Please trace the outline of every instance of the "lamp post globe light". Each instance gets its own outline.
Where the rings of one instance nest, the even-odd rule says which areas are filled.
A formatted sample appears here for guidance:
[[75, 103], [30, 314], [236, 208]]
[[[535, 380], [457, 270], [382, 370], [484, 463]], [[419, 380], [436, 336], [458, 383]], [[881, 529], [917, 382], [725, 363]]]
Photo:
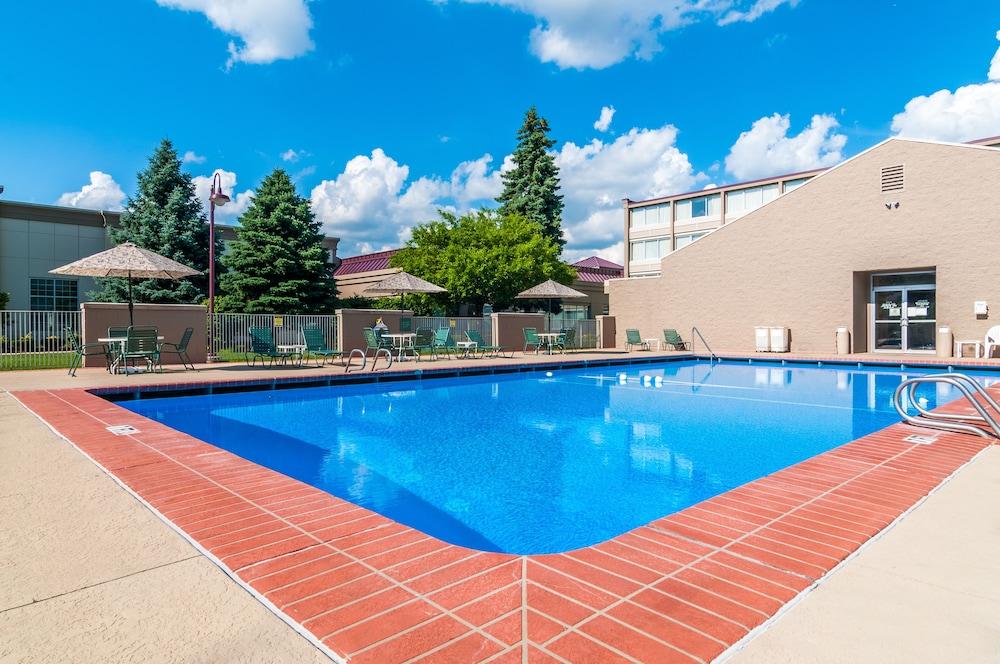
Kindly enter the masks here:
[[214, 317], [215, 273], [215, 244], [214, 219], [215, 207], [224, 205], [231, 200], [223, 191], [221, 184], [221, 173], [217, 171], [213, 176], [209, 198], [210, 218], [209, 259], [209, 318], [208, 361], [212, 362], [215, 358], [214, 349], [214, 331], [215, 321]]

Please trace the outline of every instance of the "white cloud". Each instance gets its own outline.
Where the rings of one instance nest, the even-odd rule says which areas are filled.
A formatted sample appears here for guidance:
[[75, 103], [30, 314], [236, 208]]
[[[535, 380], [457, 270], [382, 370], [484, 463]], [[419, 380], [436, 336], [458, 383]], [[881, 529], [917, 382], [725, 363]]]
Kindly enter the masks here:
[[89, 175], [89, 183], [85, 185], [78, 191], [64, 193], [57, 200], [58, 205], [91, 209], [106, 210], [121, 210], [125, 199], [125, 194], [119, 185], [109, 174], [99, 171], [92, 171]]
[[229, 42], [227, 68], [239, 62], [255, 64], [266, 64], [281, 59], [295, 58], [313, 49], [314, 45], [309, 34], [313, 24], [307, 0], [155, 0], [161, 7], [199, 12], [205, 15], [214, 27], [239, 39]]
[[835, 165], [842, 160], [847, 137], [835, 131], [839, 124], [832, 115], [814, 115], [809, 126], [796, 135], [789, 135], [790, 115], [775, 114], [761, 118], [754, 122], [750, 130], [742, 133], [730, 150], [725, 160], [726, 171], [740, 179], [750, 179], [783, 173], [807, 170]]
[[[893, 117], [891, 128], [896, 134], [910, 137], [959, 142], [972, 140], [1000, 134], [1000, 48], [991, 59], [987, 82], [959, 87], [953, 92], [945, 88], [927, 96], [916, 96], [905, 105], [904, 110]], [[1000, 30], [996, 36], [1000, 40]]]
[[301, 156], [301, 154], [293, 149], [290, 148], [284, 152], [280, 155], [282, 160], [286, 162], [295, 162], [299, 160]]
[[568, 142], [556, 153], [556, 162], [559, 167], [564, 198], [563, 228], [567, 243], [567, 257], [579, 257], [595, 254], [620, 261], [622, 254], [621, 242], [624, 220], [621, 200], [627, 196], [635, 200], [645, 199], [690, 190], [706, 179], [703, 174], [695, 172], [689, 159], [676, 145], [677, 129], [670, 124], [654, 129], [633, 128], [609, 143], [595, 139], [581, 146]]
[[246, 211], [252, 201], [254, 194], [252, 190], [246, 190], [236, 194], [237, 175], [233, 172], [217, 169], [210, 175], [193, 177], [192, 180], [195, 186], [196, 195], [207, 213], [209, 205], [209, 197], [213, 178], [215, 173], [220, 173], [220, 182], [223, 192], [230, 197], [231, 201], [223, 206], [216, 206], [216, 220], [231, 223]]
[[[530, 34], [530, 49], [542, 62], [551, 62], [562, 68], [605, 68], [631, 57], [647, 60], [661, 50], [660, 38], [662, 34], [707, 17], [730, 23], [736, 21], [751, 21], [783, 4], [795, 4], [798, 0], [757, 0], [751, 3], [744, 0], [576, 0], [457, 0], [464, 2], [498, 5], [533, 16], [538, 21]], [[439, 5], [449, 0], [431, 0]]]
[[593, 127], [600, 132], [604, 132], [608, 131], [616, 111], [616, 109], [612, 106], [604, 106], [601, 110], [598, 120], [594, 122]]
[[189, 150], [184, 153], [181, 159], [182, 163], [191, 163], [200, 164], [206, 162], [206, 156], [196, 154], [194, 151]]
[[773, 11], [782, 5], [787, 4], [792, 7], [797, 6], [798, 0], [756, 0], [747, 10], [732, 9], [725, 13], [718, 21], [718, 25], [726, 25], [738, 22], [753, 22], [765, 14]]

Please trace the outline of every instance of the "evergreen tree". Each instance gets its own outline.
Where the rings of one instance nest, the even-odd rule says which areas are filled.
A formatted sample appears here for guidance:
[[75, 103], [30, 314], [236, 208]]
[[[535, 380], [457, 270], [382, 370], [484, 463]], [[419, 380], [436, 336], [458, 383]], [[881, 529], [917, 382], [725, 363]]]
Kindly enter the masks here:
[[240, 218], [240, 224], [236, 231], [237, 239], [223, 258], [223, 264], [227, 269], [220, 282], [223, 295], [216, 303], [219, 311], [251, 313], [330, 313], [336, 305], [336, 289], [329, 260], [329, 252], [323, 245], [323, 235], [307, 200], [296, 193], [294, 185], [285, 171], [276, 168], [259, 186], [249, 208]]
[[525, 115], [524, 121], [517, 133], [518, 144], [513, 156], [515, 167], [502, 175], [504, 190], [497, 199], [500, 204], [500, 211], [504, 216], [521, 215], [540, 224], [546, 237], [552, 240], [560, 250], [565, 243], [562, 235], [561, 216], [564, 207], [563, 198], [559, 193], [560, 185], [558, 168], [548, 150], [555, 146], [557, 142], [548, 136], [550, 129], [547, 120], [538, 115], [536, 108], [532, 106]]
[[[176, 281], [164, 280], [146, 280], [133, 283], [133, 295], [135, 302], [154, 303], [200, 303], [206, 298], [208, 289], [209, 231], [201, 202], [197, 198], [191, 176], [181, 171], [181, 162], [171, 142], [165, 138], [151, 155], [146, 169], [138, 173], [136, 195], [128, 200], [119, 227], [109, 229], [110, 238], [115, 245], [128, 241], [201, 271], [204, 275]], [[124, 278], [97, 279], [98, 287], [90, 296], [97, 301], [122, 302], [127, 299], [127, 283]], [[216, 255], [221, 255], [222, 243], [217, 240]]]

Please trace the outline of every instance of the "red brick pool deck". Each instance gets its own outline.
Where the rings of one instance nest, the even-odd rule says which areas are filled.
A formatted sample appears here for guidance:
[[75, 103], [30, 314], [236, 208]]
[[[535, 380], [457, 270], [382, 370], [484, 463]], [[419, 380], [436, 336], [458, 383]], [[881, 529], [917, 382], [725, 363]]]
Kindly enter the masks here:
[[[562, 554], [521, 556], [480, 552], [449, 544], [138, 415], [83, 389], [16, 391], [15, 397], [220, 563], [229, 574], [271, 604], [291, 624], [340, 657], [355, 662], [709, 662], [758, 627], [915, 504], [990, 443], [982, 438], [894, 425], [596, 545]], [[117, 437], [105, 427], [131, 424], [137, 432]], [[910, 443], [904, 438], [918, 432], [935, 437], [931, 444]]]

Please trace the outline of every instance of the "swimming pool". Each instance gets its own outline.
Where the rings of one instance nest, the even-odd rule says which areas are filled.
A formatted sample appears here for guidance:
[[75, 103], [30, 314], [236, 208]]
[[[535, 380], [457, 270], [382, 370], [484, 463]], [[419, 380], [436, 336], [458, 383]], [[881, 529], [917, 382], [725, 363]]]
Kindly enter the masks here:
[[[630, 366], [572, 369], [538, 372], [144, 399], [120, 403], [126, 408], [451, 543], [484, 550], [523, 554], [559, 552], [594, 544], [889, 425], [899, 419], [891, 405], [891, 394], [901, 379], [935, 370], [861, 366], [690, 361]], [[926, 386], [917, 392], [932, 407], [958, 396], [949, 387]], [[997, 381], [994, 373], [969, 372], [987, 385]]]

